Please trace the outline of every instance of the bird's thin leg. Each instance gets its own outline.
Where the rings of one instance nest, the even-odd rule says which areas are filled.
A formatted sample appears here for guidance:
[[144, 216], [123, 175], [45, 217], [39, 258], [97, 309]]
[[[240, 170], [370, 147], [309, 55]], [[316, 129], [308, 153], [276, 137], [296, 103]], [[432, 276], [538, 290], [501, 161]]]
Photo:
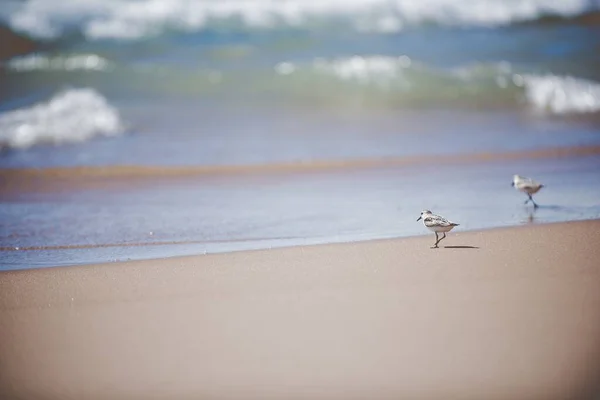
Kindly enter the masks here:
[[538, 208], [539, 206], [535, 202], [531, 196], [530, 195], [530, 199], [534, 206], [534, 208]]
[[433, 247], [431, 248], [438, 248], [438, 241], [439, 243], [438, 233], [436, 232], [434, 232], [436, 237], [436, 241]]
[[531, 194], [528, 194], [528, 200], [524, 203], [527, 204], [527, 202], [531, 201], [531, 202], [534, 206], [534, 208], [538, 208], [538, 206], [533, 199]]
[[442, 231], [443, 237], [441, 237], [438, 243], [442, 241], [442, 240], [446, 238], [446, 234], [447, 233], [443, 232]]

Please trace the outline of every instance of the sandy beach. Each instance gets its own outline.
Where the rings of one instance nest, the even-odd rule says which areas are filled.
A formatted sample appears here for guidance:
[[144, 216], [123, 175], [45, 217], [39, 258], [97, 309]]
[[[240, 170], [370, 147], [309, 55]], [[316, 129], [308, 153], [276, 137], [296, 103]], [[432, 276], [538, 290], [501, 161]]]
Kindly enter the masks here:
[[[600, 58], [600, 0], [535, 0], [518, 6], [516, 1], [394, 0], [311, 1], [299, 0], [112, 0], [108, 1], [2, 0], [0, 16], [0, 400], [157, 400], [170, 399], [310, 400], [600, 400]], [[434, 236], [416, 219], [424, 208], [461, 224], [433, 251]], [[544, 185], [535, 195], [536, 208], [526, 203], [527, 196], [511, 187], [515, 173]]]
[[452, 233], [439, 250], [430, 250], [434, 235], [411, 238], [299, 247], [75, 267], [0, 272], [0, 399], [393, 399], [555, 399], [592, 398], [600, 369], [600, 305], [599, 220]]

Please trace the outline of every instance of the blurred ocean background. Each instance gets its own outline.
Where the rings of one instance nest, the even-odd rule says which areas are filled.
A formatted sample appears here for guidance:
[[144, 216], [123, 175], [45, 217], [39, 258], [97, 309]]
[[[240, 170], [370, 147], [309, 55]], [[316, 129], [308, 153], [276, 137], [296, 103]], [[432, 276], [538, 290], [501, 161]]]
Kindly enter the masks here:
[[[462, 223], [461, 228], [471, 229], [600, 217], [600, 0], [79, 0], [2, 0], [0, 11], [1, 45], [8, 55], [0, 63], [0, 264], [6, 269], [75, 264], [287, 245], [415, 235], [427, 232], [415, 221], [422, 208], [430, 208]], [[526, 198], [509, 188], [513, 173], [531, 175], [547, 184], [537, 200], [543, 206], [534, 212], [521, 204]], [[420, 157], [431, 162], [361, 168], [359, 160], [414, 160]], [[35, 170], [41, 177], [37, 184], [14, 189], [24, 170]], [[31, 52], [9, 54], [14, 34], [29, 41]], [[567, 148], [568, 157], [533, 157], [536, 151]], [[160, 171], [175, 167], [192, 171], [167, 180]], [[93, 187], [84, 184], [91, 171], [108, 178]], [[75, 183], [51, 190], [57, 174]], [[473, 162], [476, 154], [497, 154], [493, 161]], [[436, 162], [437, 157], [463, 157], [466, 162]], [[110, 178], [128, 175], [127, 185], [118, 185]], [[201, 167], [211, 168], [216, 173], [191, 173]], [[289, 164], [297, 167], [293, 172], [276, 173]], [[148, 180], [146, 167], [154, 167], [155, 179]], [[326, 168], [338, 162], [347, 168]]]

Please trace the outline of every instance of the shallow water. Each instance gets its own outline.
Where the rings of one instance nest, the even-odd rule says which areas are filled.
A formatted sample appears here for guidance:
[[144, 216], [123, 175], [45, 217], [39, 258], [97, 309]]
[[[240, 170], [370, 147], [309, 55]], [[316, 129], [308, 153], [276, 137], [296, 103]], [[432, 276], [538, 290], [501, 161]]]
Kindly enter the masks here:
[[[4, 268], [63, 265], [208, 253], [248, 249], [429, 234], [416, 219], [422, 208], [429, 208], [461, 224], [452, 234], [467, 230], [504, 226], [600, 218], [600, 156], [530, 161], [526, 160], [470, 164], [360, 169], [310, 173], [221, 177], [217, 179], [187, 178], [150, 183], [124, 190], [96, 189], [75, 190], [65, 193], [38, 193], [3, 202], [0, 208], [2, 224], [0, 239]], [[540, 206], [537, 210], [522, 204], [526, 197], [509, 186], [514, 169], [540, 178], [547, 186], [534, 197]], [[464, 245], [459, 238], [450, 236], [448, 242]]]

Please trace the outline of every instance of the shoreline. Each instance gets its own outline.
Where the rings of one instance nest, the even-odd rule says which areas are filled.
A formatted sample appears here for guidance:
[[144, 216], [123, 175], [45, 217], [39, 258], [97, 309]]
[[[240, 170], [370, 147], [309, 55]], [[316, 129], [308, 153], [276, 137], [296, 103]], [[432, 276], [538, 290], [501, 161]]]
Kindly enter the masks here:
[[[79, 244], [69, 245], [20, 247], [8, 246], [0, 248], [0, 252], [24, 252], [74, 250], [85, 250], [119, 248], [123, 249], [134, 248], [147, 248], [177, 246], [192, 246], [198, 249], [197, 253], [168, 255], [156, 257], [150, 257], [136, 256], [125, 259], [119, 259], [103, 262], [97, 262], [93, 261], [32, 267], [21, 267], [0, 269], [0, 273], [12, 271], [24, 271], [28, 270], [82, 267], [99, 265], [118, 264], [133, 262], [144, 262], [176, 260], [180, 258], [200, 257], [243, 252], [267, 251], [279, 249], [291, 249], [305, 247], [347, 245], [388, 241], [419, 239], [433, 236], [431, 232], [425, 230], [420, 234], [393, 236], [376, 236], [365, 238], [349, 235], [338, 240], [323, 237], [301, 238], [265, 238], [211, 241], [176, 241], [154, 242], [124, 243], [112, 243], [93, 245]], [[484, 228], [453, 230], [448, 236], [459, 236], [463, 234], [485, 233], [489, 231], [523, 229], [533, 226], [558, 225], [600, 221], [596, 218], [556, 222], [541, 222], [537, 223], [488, 227]], [[201, 246], [214, 245], [223, 247], [223, 250], [201, 250]], [[250, 247], [242, 247], [230, 248], [233, 244], [250, 244]], [[291, 244], [287, 241], [296, 241]]]
[[[255, 173], [244, 175], [220, 176], [207, 175], [146, 178], [143, 166], [141, 176], [121, 175], [117, 166], [112, 178], [92, 168], [97, 177], [66, 169], [57, 176], [44, 169], [28, 177], [15, 175], [7, 180], [0, 170], [0, 190], [4, 217], [1, 241], [3, 268], [43, 267], [209, 253], [308, 244], [421, 235], [428, 231], [415, 221], [422, 208], [428, 208], [462, 224], [459, 231], [537, 223], [550, 223], [600, 218], [600, 191], [596, 184], [600, 159], [593, 149], [583, 148], [562, 158], [524, 159], [510, 162], [504, 160], [436, 165], [410, 165], [357, 169], [322, 170], [307, 172]], [[535, 197], [541, 207], [536, 210], [521, 206], [526, 197], [509, 186], [514, 172], [536, 178], [548, 187]], [[435, 190], [414, 190], [421, 187], [435, 187]]]
[[0, 272], [0, 356], [4, 361], [0, 382], [2, 398], [120, 398], [327, 399], [370, 398], [459, 399], [589, 399], [600, 376], [600, 281], [599, 220], [492, 229], [450, 234], [439, 250], [431, 250], [432, 236], [262, 250], [72, 267]]

